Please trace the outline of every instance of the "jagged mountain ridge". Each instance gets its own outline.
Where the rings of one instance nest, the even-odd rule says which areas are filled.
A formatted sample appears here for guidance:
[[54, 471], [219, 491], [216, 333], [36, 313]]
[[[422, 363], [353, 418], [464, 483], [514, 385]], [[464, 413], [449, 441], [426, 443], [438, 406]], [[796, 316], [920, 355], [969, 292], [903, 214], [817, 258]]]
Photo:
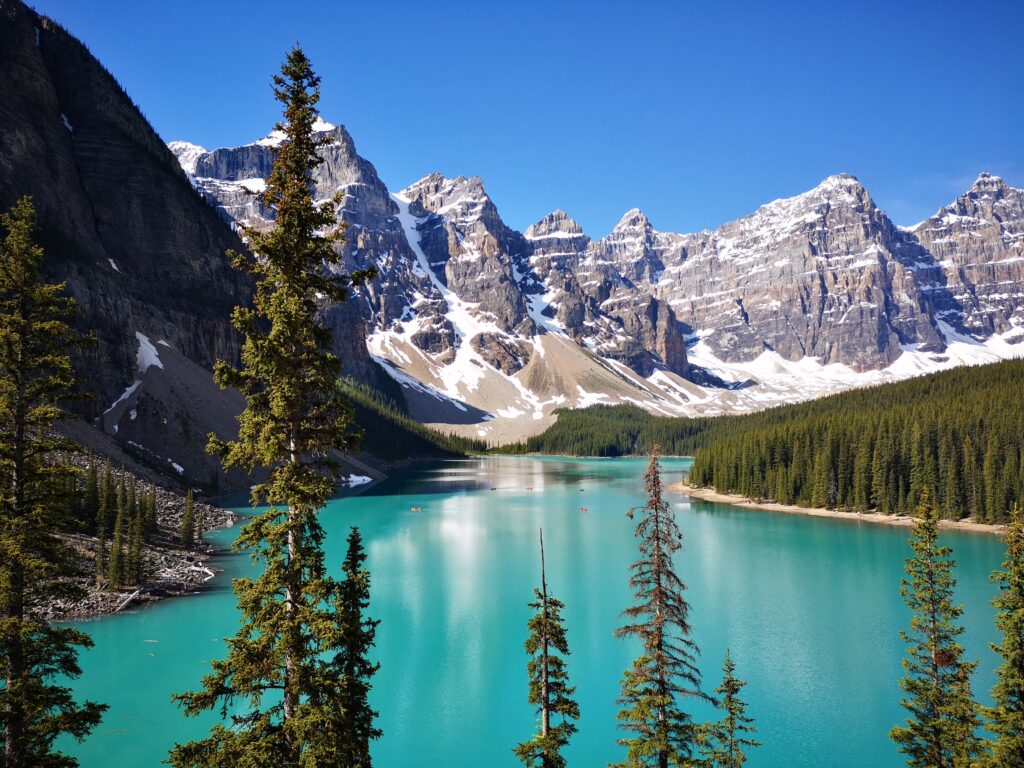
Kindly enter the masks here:
[[[339, 218], [348, 224], [342, 266], [349, 270], [375, 264], [379, 276], [361, 292], [355, 304], [325, 307], [325, 316], [340, 330], [339, 316], [357, 306], [370, 330], [369, 345], [372, 352], [406, 388], [412, 411], [428, 421], [482, 422], [490, 413], [529, 414], [541, 421], [558, 405], [573, 405], [590, 392], [615, 392], [640, 400], [665, 396], [642, 377], [664, 369], [676, 375], [685, 372], [685, 342], [670, 308], [652, 296], [639, 305], [606, 312], [599, 304], [613, 291], [622, 291], [622, 280], [610, 273], [596, 299], [577, 291], [571, 295], [587, 306], [586, 316], [565, 326], [551, 306], [547, 279], [533, 267], [534, 242], [505, 225], [478, 178], [447, 179], [433, 174], [390, 198], [372, 165], [357, 155], [346, 129], [322, 121], [317, 127], [327, 141], [321, 149], [325, 162], [317, 169], [314, 180], [321, 200], [342, 192]], [[251, 192], [263, 188], [261, 174], [268, 174], [276, 141], [274, 134], [248, 145], [211, 151], [180, 141], [170, 144], [199, 191], [229, 219], [263, 227], [273, 219], [273, 212], [261, 209]], [[667, 338], [668, 366], [657, 352], [659, 334]], [[361, 337], [350, 322], [339, 336]], [[650, 339], [650, 349], [637, 340], [638, 336]], [[549, 345], [554, 358], [545, 357]]]
[[[316, 181], [321, 199], [343, 190], [340, 217], [349, 223], [346, 269], [376, 264], [381, 273], [357, 301], [372, 353], [405, 388], [415, 411], [425, 420], [462, 425], [464, 431], [494, 436], [496, 423], [533, 415], [531, 431], [547, 422], [553, 408], [600, 402], [636, 402], [667, 413], [740, 411], [973, 360], [1024, 354], [1024, 345], [1012, 344], [1022, 332], [1023, 193], [984, 173], [966, 195], [911, 231], [895, 226], [855, 177], [839, 173], [802, 195], [773, 202], [714, 231], [686, 234], [659, 232], [639, 209], [630, 210], [607, 236], [594, 241], [564, 211], [553, 211], [521, 234], [505, 224], [479, 178], [428, 176], [391, 196], [370, 163], [360, 158], [346, 129], [323, 123], [320, 128], [331, 134]], [[270, 166], [274, 135], [242, 147], [207, 151], [181, 142], [171, 146], [198, 189], [230, 218], [268, 221], [273, 213], [257, 210], [245, 189], [257, 189]], [[818, 382], [806, 380], [817, 368], [827, 372]]]
[[[67, 427], [76, 438], [101, 447], [116, 442], [123, 452], [180, 482], [211, 488], [248, 487], [251, 482], [242, 472], [222, 475], [217, 458], [204, 451], [209, 431], [231, 437], [242, 400], [213, 384], [210, 371], [216, 359], [237, 362], [242, 339], [229, 324], [233, 307], [250, 303], [252, 282], [230, 264], [225, 251], [245, 247], [227, 221], [198, 196], [175, 156], [110, 73], [81, 42], [55, 22], [16, 0], [0, 0], [0, 210], [7, 210], [20, 196], [31, 195], [38, 213], [38, 237], [46, 253], [43, 270], [49, 280], [66, 283], [77, 304], [74, 324], [82, 335], [92, 334], [97, 342], [74, 350], [72, 358], [82, 397], [68, 404], [84, 421]], [[351, 342], [346, 372], [368, 381], [391, 382], [370, 358], [364, 342], [346, 327], [340, 343]]]

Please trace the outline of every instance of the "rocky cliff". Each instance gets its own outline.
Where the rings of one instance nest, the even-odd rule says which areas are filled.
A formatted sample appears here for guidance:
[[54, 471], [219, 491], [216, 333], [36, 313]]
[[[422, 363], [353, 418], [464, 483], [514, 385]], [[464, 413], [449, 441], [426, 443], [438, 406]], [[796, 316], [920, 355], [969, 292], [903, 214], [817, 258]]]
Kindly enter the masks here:
[[[712, 413], [755, 408], [955, 365], [1024, 354], [1024, 192], [984, 173], [965, 194], [914, 228], [897, 228], [857, 179], [842, 173], [797, 196], [773, 202], [713, 232], [663, 233], [639, 209], [628, 211], [608, 235], [591, 238], [566, 212], [554, 211], [521, 233], [506, 224], [480, 178], [430, 175], [394, 194], [343, 127], [320, 121], [323, 161], [314, 179], [321, 200], [339, 195], [338, 215], [348, 226], [342, 253], [345, 271], [374, 265], [379, 274], [348, 303], [323, 305], [322, 316], [334, 331], [345, 373], [405, 396], [415, 414], [481, 437], [543, 427], [556, 408], [600, 402], [636, 402], [663, 413]], [[199, 382], [215, 358], [236, 359], [240, 342], [227, 323], [232, 306], [247, 302], [251, 287], [225, 260], [224, 251], [243, 247], [232, 225], [269, 226], [274, 218], [251, 194], [262, 189], [282, 137], [276, 131], [247, 145], [210, 150], [182, 141], [165, 146], [107, 71], [69, 34], [15, 0], [0, 0], [0, 206], [26, 193], [35, 196], [52, 277], [66, 280], [80, 307], [80, 324], [96, 333], [99, 343], [76, 362], [95, 398], [85, 414], [158, 462], [177, 464], [210, 483], [215, 468], [196, 452], [209, 413], [239, 408]], [[152, 366], [150, 349], [170, 367]]]
[[952, 305], [941, 268], [934, 257], [890, 221], [855, 178], [846, 174], [830, 177], [808, 193], [765, 205], [752, 215], [730, 223], [715, 231], [679, 236], [637, 237], [610, 253], [619, 261], [645, 265], [644, 286], [673, 305], [682, 321], [699, 334], [717, 357], [725, 361], [750, 361], [765, 351], [773, 351], [790, 361], [812, 356], [824, 364], [839, 363], [861, 370], [885, 367], [901, 355], [905, 344], [941, 351], [945, 343], [935, 324], [936, 311]]
[[55, 280], [66, 280], [79, 306], [79, 328], [94, 332], [99, 343], [76, 361], [78, 369], [92, 397], [84, 407], [88, 416], [100, 415], [134, 379], [138, 332], [167, 341], [193, 362], [209, 367], [216, 358], [236, 359], [240, 342], [227, 323], [233, 305], [247, 301], [250, 286], [228, 263], [223, 252], [242, 245], [211, 207], [195, 194], [175, 158], [114, 79], [81, 43], [49, 19], [12, 0], [0, 0], [0, 208], [7, 209], [20, 195], [32, 195], [37, 206], [48, 271]]
[[965, 194], [910, 230], [919, 243], [941, 264], [956, 311], [950, 315], [951, 322], [959, 324], [977, 338], [983, 338], [1024, 328], [1024, 190], [1012, 188], [1000, 178], [983, 172]]

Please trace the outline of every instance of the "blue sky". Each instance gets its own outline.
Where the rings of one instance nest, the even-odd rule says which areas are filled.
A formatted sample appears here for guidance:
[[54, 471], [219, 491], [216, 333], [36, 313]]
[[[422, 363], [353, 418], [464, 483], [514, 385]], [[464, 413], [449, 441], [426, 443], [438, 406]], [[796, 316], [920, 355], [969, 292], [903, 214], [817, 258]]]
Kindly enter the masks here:
[[854, 173], [898, 224], [915, 223], [962, 193], [982, 169], [997, 173], [1016, 186], [1024, 186], [1024, 2], [855, 2], [555, 2], [289, 2], [35, 0], [36, 9], [57, 19], [85, 42], [127, 89], [165, 140], [186, 139], [210, 148], [245, 143], [264, 135], [279, 115], [268, 84], [289, 46], [300, 41], [323, 79], [322, 112], [327, 120], [344, 124], [393, 192], [435, 169], [447, 175], [480, 175], [507, 223], [521, 230], [553, 208], [565, 208], [593, 236], [605, 235], [628, 208], [640, 207], [661, 230], [691, 231], [718, 226], [770, 200], [803, 192], [834, 172]]

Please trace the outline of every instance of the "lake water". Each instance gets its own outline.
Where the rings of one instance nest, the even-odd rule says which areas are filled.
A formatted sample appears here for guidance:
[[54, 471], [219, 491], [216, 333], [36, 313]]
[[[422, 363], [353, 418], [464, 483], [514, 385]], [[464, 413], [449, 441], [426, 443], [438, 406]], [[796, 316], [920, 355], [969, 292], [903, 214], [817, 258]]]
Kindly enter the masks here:
[[[524, 640], [532, 589], [539, 579], [537, 528], [544, 527], [549, 590], [564, 602], [571, 652], [569, 668], [581, 708], [580, 728], [567, 753], [571, 765], [591, 768], [621, 758], [615, 715], [619, 680], [637, 648], [612, 636], [621, 610], [631, 602], [626, 578], [637, 549], [626, 510], [643, 502], [643, 460], [488, 458], [408, 470], [360, 495], [332, 501], [323, 514], [329, 564], [338, 569], [349, 525], [359, 525], [366, 541], [372, 580], [372, 614], [380, 620], [374, 702], [384, 734], [373, 753], [380, 768], [513, 768], [512, 745], [530, 736], [536, 719], [526, 701]], [[747, 763], [752, 768], [894, 768], [903, 764], [886, 734], [903, 715], [897, 686], [904, 647], [897, 634], [909, 617], [899, 595], [907, 529], [747, 510], [669, 495], [686, 543], [676, 562], [686, 582], [707, 690], [717, 686], [723, 653], [731, 648], [764, 744]], [[103, 723], [83, 744], [68, 747], [86, 768], [157, 767], [175, 742], [203, 736], [213, 719], [184, 719], [170, 700], [171, 694], [195, 687], [212, 659], [224, 656], [224, 637], [234, 633], [237, 618], [228, 580], [252, 567], [246, 557], [227, 557], [216, 588], [201, 595], [163, 602], [142, 611], [81, 623], [97, 645], [83, 656], [84, 675], [76, 685], [77, 693], [111, 704]], [[1001, 541], [992, 535], [943, 534], [958, 559], [959, 598], [966, 606], [968, 657], [981, 659], [974, 690], [987, 701], [996, 659], [987, 646], [995, 637], [989, 575], [1002, 559]], [[671, 483], [689, 466], [688, 460], [664, 460], [664, 480]], [[221, 542], [231, 541], [233, 530], [212, 534]], [[714, 714], [699, 708], [698, 720]]]

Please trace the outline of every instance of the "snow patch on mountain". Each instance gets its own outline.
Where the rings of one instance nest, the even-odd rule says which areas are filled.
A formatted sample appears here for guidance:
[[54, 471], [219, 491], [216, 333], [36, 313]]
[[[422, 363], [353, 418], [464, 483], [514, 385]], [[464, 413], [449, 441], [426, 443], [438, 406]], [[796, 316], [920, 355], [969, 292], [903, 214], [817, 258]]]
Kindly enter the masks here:
[[201, 146], [185, 141], [172, 141], [168, 143], [168, 147], [175, 156], [183, 169], [188, 174], [194, 176], [196, 171], [196, 164], [200, 156], [207, 154], [208, 150]]
[[137, 363], [137, 369], [140, 374], [144, 373], [152, 366], [163, 369], [163, 364], [160, 359], [156, 348], [147, 336], [139, 332], [136, 332], [136, 337], [139, 343], [136, 357]]

